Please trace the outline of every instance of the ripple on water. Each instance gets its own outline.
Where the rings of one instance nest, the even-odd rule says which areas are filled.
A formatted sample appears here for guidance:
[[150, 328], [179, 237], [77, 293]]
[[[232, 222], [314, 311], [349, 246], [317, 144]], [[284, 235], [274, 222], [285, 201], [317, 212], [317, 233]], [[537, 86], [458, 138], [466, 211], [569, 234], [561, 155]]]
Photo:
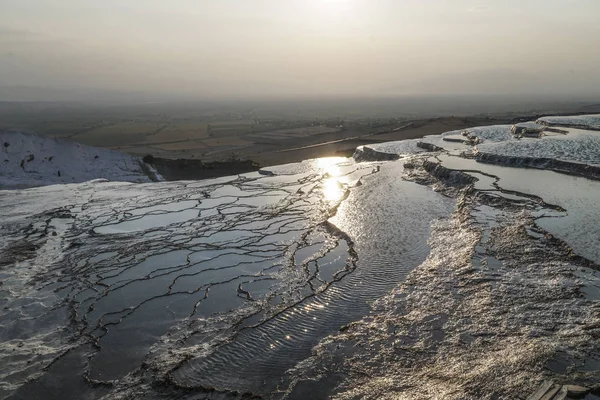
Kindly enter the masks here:
[[[100, 381], [118, 380], [155, 357], [171, 362], [171, 355], [197, 356], [172, 372], [173, 380], [185, 387], [203, 385], [246, 391], [266, 392], [274, 388], [285, 370], [305, 358], [319, 340], [371, 311], [368, 303], [388, 292], [426, 257], [430, 221], [453, 210], [453, 202], [423, 187], [402, 180], [402, 163], [387, 163], [375, 175], [373, 164], [356, 164], [346, 159], [332, 159], [301, 164], [306, 171], [298, 175], [293, 166], [286, 166], [291, 175], [230, 178], [197, 183], [164, 183], [137, 187], [137, 192], [123, 194], [105, 185], [85, 187], [93, 192], [94, 201], [83, 202], [73, 234], [65, 241], [67, 259], [60, 267], [60, 284], [73, 312], [73, 325], [98, 347], [86, 356], [80, 374], [69, 374], [62, 384], [69, 385], [84, 373]], [[70, 363], [67, 357], [57, 360], [44, 374], [50, 379], [63, 376]], [[44, 392], [46, 398], [61, 398], [60, 389], [46, 391], [33, 380], [22, 391]], [[334, 218], [327, 222], [339, 198], [345, 199]], [[333, 191], [327, 194], [326, 180], [334, 179]], [[363, 184], [347, 191], [363, 177]], [[198, 357], [200, 350], [209, 356]], [[187, 349], [193, 344], [206, 345]]]
[[[309, 355], [312, 347], [324, 337], [336, 332], [342, 326], [356, 320], [370, 312], [369, 302], [374, 301], [395, 287], [411, 269], [423, 262], [428, 253], [427, 241], [431, 220], [448, 214], [454, 209], [454, 201], [432, 193], [430, 189], [401, 179], [402, 167], [400, 163], [383, 164], [380, 172], [366, 179], [363, 185], [352, 192], [349, 198], [344, 202], [331, 222], [349, 235], [360, 257], [355, 270], [323, 292], [300, 303], [280, 313], [273, 318], [257, 326], [252, 323], [243, 324], [233, 341], [217, 349], [211, 355], [196, 358], [186, 362], [173, 372], [173, 377], [178, 384], [185, 387], [199, 386], [267, 393], [275, 388], [284, 371]], [[344, 267], [345, 259], [333, 251], [330, 256], [332, 266], [338, 271]]]

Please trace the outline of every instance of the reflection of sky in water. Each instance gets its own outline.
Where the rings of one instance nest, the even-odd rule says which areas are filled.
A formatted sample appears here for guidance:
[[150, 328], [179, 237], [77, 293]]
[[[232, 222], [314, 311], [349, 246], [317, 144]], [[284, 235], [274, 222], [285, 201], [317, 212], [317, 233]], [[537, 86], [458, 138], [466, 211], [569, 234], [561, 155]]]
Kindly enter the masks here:
[[[161, 203], [144, 207], [140, 206], [127, 210], [120, 220], [110, 222], [95, 228], [96, 232], [102, 234], [127, 233], [155, 229], [187, 221], [204, 220], [214, 215], [214, 211], [219, 207], [221, 215], [235, 214], [247, 212], [253, 207], [274, 206], [287, 197], [294, 185], [303, 175], [285, 175], [278, 177], [264, 177], [259, 175], [257, 181], [242, 187], [228, 183], [204, 186], [210, 192], [210, 196], [206, 196], [204, 192], [192, 195], [193, 199], [177, 201], [166, 200]], [[352, 179], [349, 174], [356, 171], [356, 166], [345, 157], [328, 157], [309, 161], [311, 173], [322, 176], [314, 182], [320, 185], [323, 199], [328, 202], [339, 202], [343, 197]], [[298, 183], [299, 187], [305, 187], [306, 183]], [[209, 240], [215, 240], [215, 236], [211, 235]], [[206, 182], [219, 182], [217, 179]], [[283, 185], [278, 189], [277, 185]]]

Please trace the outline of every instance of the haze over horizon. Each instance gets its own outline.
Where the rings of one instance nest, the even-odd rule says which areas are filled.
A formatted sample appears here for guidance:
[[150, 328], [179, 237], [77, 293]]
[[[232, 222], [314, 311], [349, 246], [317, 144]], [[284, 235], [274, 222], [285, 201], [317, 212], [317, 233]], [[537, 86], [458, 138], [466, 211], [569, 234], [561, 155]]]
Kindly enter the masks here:
[[101, 1], [61, 0], [0, 0], [0, 87], [22, 87], [69, 91], [107, 91], [152, 93], [184, 98], [243, 98], [254, 97], [439, 95], [456, 94], [547, 94], [592, 95], [600, 93], [600, 54], [598, 50], [600, 3], [596, 0], [473, 1], [469, 0], [301, 0], [171, 0], [107, 0]]

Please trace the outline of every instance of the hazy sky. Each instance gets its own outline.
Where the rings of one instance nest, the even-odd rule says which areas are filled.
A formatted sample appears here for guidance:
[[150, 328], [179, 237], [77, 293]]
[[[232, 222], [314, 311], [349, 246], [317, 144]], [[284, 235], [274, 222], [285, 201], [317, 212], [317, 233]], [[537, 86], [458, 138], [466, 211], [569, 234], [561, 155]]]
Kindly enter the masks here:
[[398, 93], [553, 92], [573, 92], [599, 90], [600, 83], [600, 0], [224, 0], [0, 0], [0, 86], [20, 85], [70, 89], [83, 88], [101, 88], [107, 90], [165, 92], [201, 97], [221, 96], [338, 95], [385, 95]]

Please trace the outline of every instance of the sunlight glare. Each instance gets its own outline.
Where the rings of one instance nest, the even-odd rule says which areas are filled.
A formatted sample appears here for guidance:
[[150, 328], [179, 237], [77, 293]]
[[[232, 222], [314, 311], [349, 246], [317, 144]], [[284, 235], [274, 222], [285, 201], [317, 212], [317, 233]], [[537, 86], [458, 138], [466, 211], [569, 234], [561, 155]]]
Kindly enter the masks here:
[[346, 159], [342, 157], [328, 157], [322, 158], [317, 159], [317, 166], [322, 172], [334, 177], [336, 176], [340, 176], [342, 172], [339, 166], [340, 163], [346, 161]]
[[340, 167], [339, 164], [348, 160], [342, 157], [327, 157], [317, 159], [317, 166], [323, 174], [327, 176], [323, 183], [322, 189], [325, 200], [330, 201], [338, 201], [343, 197], [345, 190], [343, 183], [347, 183], [347, 178], [341, 176], [343, 172]]
[[344, 188], [340, 182], [335, 178], [329, 178], [324, 181], [323, 186], [323, 194], [325, 199], [329, 201], [338, 201], [343, 197], [344, 193]]

